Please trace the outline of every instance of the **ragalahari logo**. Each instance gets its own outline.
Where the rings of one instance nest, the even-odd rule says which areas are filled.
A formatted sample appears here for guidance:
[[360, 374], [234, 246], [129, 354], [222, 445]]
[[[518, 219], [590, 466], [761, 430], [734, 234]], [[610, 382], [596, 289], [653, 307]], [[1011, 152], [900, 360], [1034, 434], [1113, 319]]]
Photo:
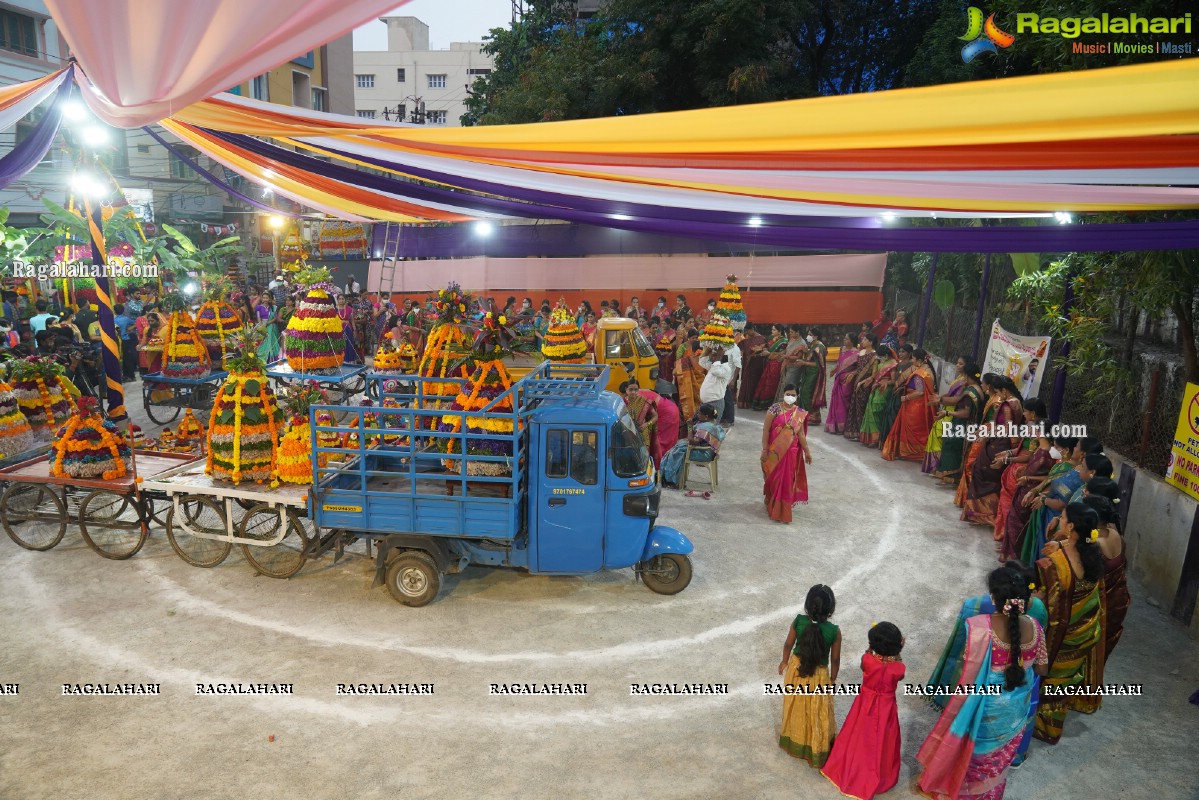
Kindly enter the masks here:
[[985, 18], [982, 10], [973, 6], [968, 9], [968, 28], [966, 34], [957, 38], [968, 43], [963, 47], [961, 53], [964, 63], [969, 63], [982, 53], [998, 54], [998, 48], [1008, 48], [1014, 41], [1016, 37], [999, 29], [994, 22], [994, 13]]

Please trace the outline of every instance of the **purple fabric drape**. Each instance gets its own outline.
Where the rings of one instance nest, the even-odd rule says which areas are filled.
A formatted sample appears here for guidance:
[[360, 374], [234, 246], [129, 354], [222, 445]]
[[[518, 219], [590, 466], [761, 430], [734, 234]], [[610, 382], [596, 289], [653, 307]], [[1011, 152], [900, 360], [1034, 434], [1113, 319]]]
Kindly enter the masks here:
[[0, 160], [0, 189], [5, 187], [24, 176], [42, 162], [57, 134], [61, 123], [62, 111], [62, 103], [69, 97], [73, 84], [69, 76], [56, 91], [46, 112], [30, 136], [19, 143]]

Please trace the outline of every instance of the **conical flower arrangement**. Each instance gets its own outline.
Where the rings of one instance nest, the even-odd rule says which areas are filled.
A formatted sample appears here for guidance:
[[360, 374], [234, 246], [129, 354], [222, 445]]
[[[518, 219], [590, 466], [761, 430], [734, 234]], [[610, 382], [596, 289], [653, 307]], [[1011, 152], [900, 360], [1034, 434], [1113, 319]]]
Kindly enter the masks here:
[[228, 343], [229, 337], [243, 328], [242, 322], [231, 305], [225, 301], [225, 289], [223, 285], [217, 285], [210, 293], [209, 298], [197, 311], [195, 327], [205, 344], [213, 364], [222, 364], [230, 351]]
[[434, 309], [438, 316], [438, 322], [430, 332], [422, 357], [417, 367], [417, 374], [427, 379], [423, 382], [423, 393], [428, 400], [425, 408], [447, 408], [459, 393], [461, 385], [451, 382], [443, 382], [436, 379], [455, 378], [467, 378], [470, 374], [469, 358], [471, 353], [472, 334], [463, 325], [467, 321], [469, 310], [473, 304], [473, 298], [456, 283], [450, 283], [446, 290], [441, 290], [434, 302]]
[[265, 373], [265, 365], [256, 353], [261, 343], [261, 333], [252, 328], [235, 337], [234, 343], [237, 354], [229, 359], [229, 376], [215, 399], [209, 426], [206, 472], [215, 479], [231, 481], [235, 486], [244, 481], [269, 482], [277, 487], [277, 459], [282, 429], [283, 415]]
[[67, 421], [75, 408], [60, 365], [50, 359], [32, 356], [12, 363], [10, 368], [11, 386], [20, 410], [25, 416], [35, 439], [42, 442], [52, 440], [55, 430]]
[[184, 450], [190, 450], [194, 443], [202, 443], [205, 438], [205, 432], [203, 426], [195, 415], [193, 409], [189, 408], [185, 411], [183, 418], [179, 421], [175, 435], [177, 447]]
[[28, 421], [19, 406], [12, 387], [6, 382], [0, 380], [0, 457], [7, 457], [26, 452], [36, 447], [37, 441]]
[[[514, 430], [513, 417], [493, 418], [481, 416], [470, 416], [469, 412], [479, 412], [511, 388], [512, 383], [502, 359], [510, 353], [503, 344], [515, 338], [513, 334], [498, 318], [489, 313], [484, 316], [483, 327], [473, 343], [473, 356], [477, 365], [451, 407], [455, 411], [466, 411], [467, 415], [444, 415], [439, 426], [439, 431], [457, 433], [465, 423], [467, 455], [512, 457], [513, 452], [512, 442], [498, 437], [510, 437]], [[511, 474], [511, 465], [501, 462], [468, 461], [466, 467], [467, 475], [499, 476]], [[458, 472], [461, 468], [454, 455], [461, 452], [461, 439], [443, 439], [443, 448], [450, 457], [442, 462], [450, 472]], [[512, 393], [508, 393], [504, 399], [488, 410], [488, 414], [513, 415]]]
[[336, 290], [328, 281], [328, 272], [323, 270], [301, 272], [308, 290], [290, 319], [283, 336], [283, 348], [291, 369], [296, 372], [310, 374], [337, 374], [345, 358], [346, 343], [342, 321], [338, 315], [333, 295]]
[[87, 479], [101, 478], [107, 481], [130, 477], [133, 473], [132, 452], [126, 437], [113, 422], [100, 415], [98, 401], [91, 397], [84, 397], [80, 400], [78, 412], [57, 432], [53, 446], [54, 455], [51, 470], [54, 476]]
[[211, 372], [211, 361], [207, 348], [195, 327], [195, 323], [191, 315], [185, 308], [185, 302], [179, 294], [163, 297], [163, 308], [171, 312], [166, 339], [164, 343], [163, 362], [161, 371], [164, 376], [180, 378], [206, 378]]
[[[310, 485], [313, 480], [311, 430], [309, 409], [314, 404], [326, 403], [328, 398], [318, 384], [311, 382], [306, 384], [289, 387], [280, 399], [288, 420], [288, 428], [279, 445], [278, 466], [278, 479], [282, 482], [300, 485]], [[322, 467], [327, 464], [328, 455], [322, 455], [319, 460]]]
[[410, 342], [404, 341], [400, 346], [395, 344], [393, 332], [389, 330], [380, 342], [373, 363], [373, 371], [380, 372], [411, 374], [416, 369], [418, 361], [416, 350]]
[[736, 274], [727, 275], [726, 282], [717, 303], [717, 311], [724, 314], [728, 319], [733, 330], [738, 331], [744, 330], [747, 320], [737, 282]]
[[734, 343], [734, 332], [728, 319], [718, 310], [707, 324], [699, 338], [701, 342], [730, 348]]
[[[586, 357], [587, 347], [580, 330], [573, 315], [566, 309], [559, 308], [552, 313], [547, 331], [541, 346], [541, 353], [546, 359], [558, 363], [583, 363]], [[505, 318], [499, 317], [500, 325], [505, 324]]]

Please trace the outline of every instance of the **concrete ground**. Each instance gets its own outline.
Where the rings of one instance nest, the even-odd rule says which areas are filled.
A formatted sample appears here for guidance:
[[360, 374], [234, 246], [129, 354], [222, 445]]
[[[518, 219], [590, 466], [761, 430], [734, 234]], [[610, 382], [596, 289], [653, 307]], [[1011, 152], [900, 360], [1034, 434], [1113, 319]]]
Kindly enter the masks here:
[[[237, 550], [216, 569], [194, 569], [175, 556], [161, 530], [128, 562], [104, 561], [88, 549], [73, 529], [53, 552], [37, 553], [0, 543], [0, 683], [20, 683], [20, 695], [0, 697], [0, 798], [383, 798], [402, 792], [405, 798], [838, 798], [838, 791], [814, 770], [776, 747], [782, 699], [764, 696], [763, 685], [774, 681], [787, 629], [813, 582], [834, 586], [844, 643], [841, 682], [860, 681], [858, 662], [872, 621], [893, 620], [908, 637], [904, 659], [913, 682], [929, 676], [963, 597], [985, 592], [985, 574], [995, 563], [990, 534], [959, 522], [949, 495], [909, 464], [884, 463], [875, 451], [814, 431], [811, 501], [788, 527], [764, 516], [758, 463], [761, 414], [741, 412], [722, 449], [719, 492], [710, 500], [666, 493], [660, 519], [694, 539], [694, 581], [675, 598], [652, 594], [627, 571], [576, 578], [551, 578], [479, 568], [448, 578], [436, 603], [420, 610], [400, 606], [381, 588], [371, 589], [372, 570], [361, 555], [312, 562], [286, 582], [255, 575]], [[1134, 584], [1134, 603], [1106, 678], [1144, 685], [1144, 696], [1109, 698], [1095, 717], [1069, 716], [1063, 741], [1053, 749], [1035, 742], [1029, 762], [1011, 776], [1007, 798], [1141, 798], [1189, 800], [1199, 797], [1195, 742], [1199, 739], [1199, 708], [1186, 701], [1199, 686], [1199, 648], [1169, 616], [1139, 600]], [[916, 750], [936, 718], [920, 699], [899, 697], [904, 763], [899, 786], [886, 797], [909, 797]], [[61, 683], [161, 682], [159, 697], [63, 697]], [[196, 682], [294, 683], [292, 697], [197, 697]], [[728, 683], [729, 695], [704, 697], [631, 697], [631, 682]], [[503, 697], [488, 695], [489, 683], [587, 683], [587, 696]], [[337, 683], [433, 683], [434, 696], [338, 697]], [[837, 699], [838, 721], [849, 711], [850, 698]], [[136, 385], [128, 386], [133, 408], [140, 403]]]

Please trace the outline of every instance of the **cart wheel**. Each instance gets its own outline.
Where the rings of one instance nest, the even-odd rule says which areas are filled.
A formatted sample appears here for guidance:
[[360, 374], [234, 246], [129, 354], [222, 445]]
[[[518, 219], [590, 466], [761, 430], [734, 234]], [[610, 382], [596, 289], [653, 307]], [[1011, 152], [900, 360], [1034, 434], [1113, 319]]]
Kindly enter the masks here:
[[367, 384], [365, 377], [361, 375], [357, 375], [345, 382], [343, 385], [347, 398], [366, 392]]
[[[34, 551], [45, 551], [53, 548], [61, 541], [65, 533], [67, 520], [67, 510], [61, 498], [49, 487], [41, 484], [11, 483], [0, 499], [0, 521], [9, 537], [20, 546]], [[19, 534], [13, 527], [26, 522], [33, 524], [21, 528]]]
[[[166, 517], [166, 530], [168, 539], [175, 552], [185, 561], [194, 566], [207, 568], [216, 566], [225, 560], [232, 548], [231, 541], [203, 538], [180, 530], [177, 537], [174, 524], [175, 508], [173, 503]], [[209, 498], [197, 496], [187, 496], [180, 499], [179, 506], [186, 526], [198, 532], [219, 535], [226, 535], [225, 513], [222, 507]]]
[[[282, 539], [273, 545], [252, 545], [243, 543], [241, 547], [244, 557], [260, 574], [274, 578], [288, 578], [299, 572], [305, 562], [308, 536], [301, 520], [290, 510], [286, 510], [287, 530]], [[281, 523], [279, 509], [260, 502], [244, 515], [239, 526], [239, 537], [247, 539], [270, 542], [278, 536]]]
[[692, 575], [691, 562], [686, 555], [669, 553], [655, 556], [643, 565], [641, 576], [646, 586], [654, 592], [665, 595], [673, 595], [679, 593], [689, 585]]
[[152, 497], [142, 494], [145, 512], [144, 517], [148, 524], [154, 524], [163, 528], [167, 527], [167, 516], [172, 504], [170, 498], [156, 497]]
[[387, 586], [394, 599], [403, 604], [412, 607], [422, 607], [433, 601], [440, 589], [440, 575], [432, 558], [422, 551], [405, 551], [389, 563], [387, 573]]
[[179, 406], [164, 406], [151, 403], [148, 397], [144, 400], [144, 408], [150, 420], [159, 425], [165, 425], [170, 423], [179, 417], [181, 410]]
[[131, 497], [102, 489], [91, 492], [80, 505], [79, 522], [82, 537], [93, 550], [103, 557], [116, 560], [126, 559], [137, 553], [144, 544], [147, 534]]

